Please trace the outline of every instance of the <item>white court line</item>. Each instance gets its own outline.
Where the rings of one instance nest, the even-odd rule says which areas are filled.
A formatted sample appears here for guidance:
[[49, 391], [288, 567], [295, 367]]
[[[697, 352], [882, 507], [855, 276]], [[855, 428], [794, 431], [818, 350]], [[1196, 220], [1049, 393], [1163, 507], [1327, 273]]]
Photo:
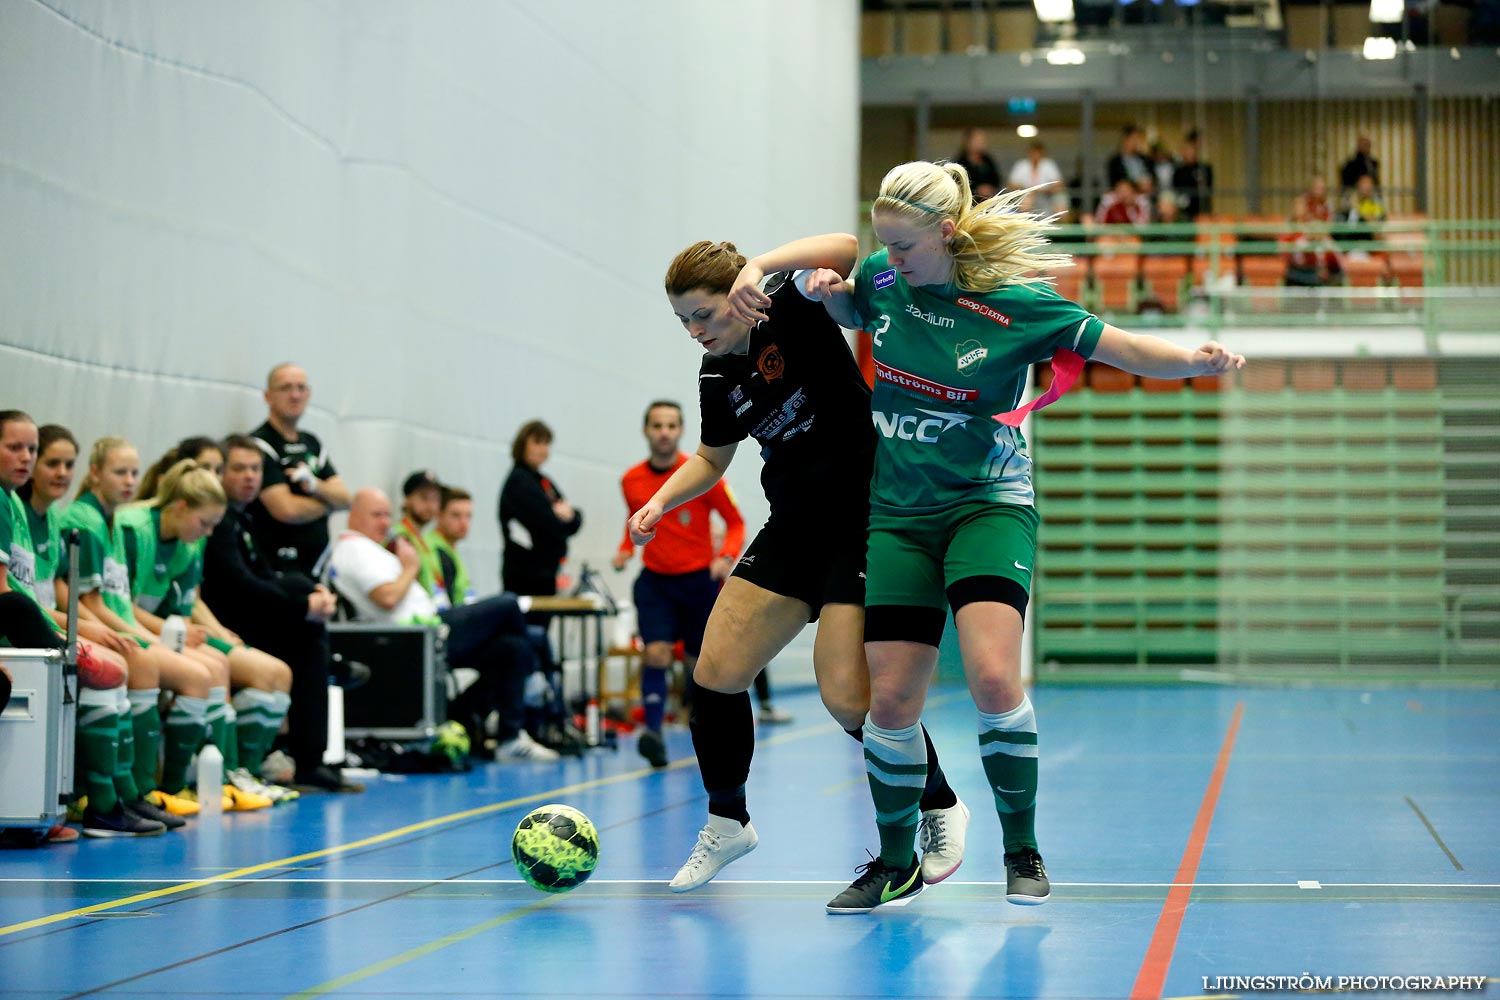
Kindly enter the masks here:
[[[1197, 888], [1434, 888], [1500, 888], [1500, 883], [1324, 883], [1301, 881], [1266, 883], [1191, 883], [1051, 882], [1055, 887], [1134, 888], [1168, 888], [1179, 886]], [[363, 878], [235, 878], [216, 880], [213, 884], [311, 884], [348, 885], [361, 884], [384, 885], [525, 885], [521, 879]], [[200, 880], [194, 879], [136, 878], [62, 878], [0, 877], [0, 883], [95, 884], [184, 884]], [[846, 885], [844, 880], [749, 880], [715, 879], [714, 884], [741, 885]], [[591, 879], [590, 884], [647, 885], [665, 884], [667, 879]], [[996, 881], [954, 881], [952, 885], [1003, 886], [1008, 883]]]

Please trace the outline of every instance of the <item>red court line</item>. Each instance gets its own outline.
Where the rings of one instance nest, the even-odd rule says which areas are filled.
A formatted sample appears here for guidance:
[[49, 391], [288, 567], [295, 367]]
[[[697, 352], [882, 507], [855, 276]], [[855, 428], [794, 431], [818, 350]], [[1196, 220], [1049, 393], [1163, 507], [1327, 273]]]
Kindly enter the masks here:
[[1244, 703], [1239, 701], [1236, 705], [1214, 768], [1200, 806], [1173, 885], [1168, 894], [1130, 996], [1131, 1000], [1160, 1000], [1183, 918], [1191, 893], [1243, 713]]

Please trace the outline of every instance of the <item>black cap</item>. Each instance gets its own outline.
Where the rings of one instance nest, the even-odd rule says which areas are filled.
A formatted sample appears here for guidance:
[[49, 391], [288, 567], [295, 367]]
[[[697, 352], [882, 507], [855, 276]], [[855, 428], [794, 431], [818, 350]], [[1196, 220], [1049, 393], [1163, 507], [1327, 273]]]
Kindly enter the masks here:
[[404, 482], [402, 491], [404, 496], [409, 496], [421, 489], [428, 487], [441, 489], [441, 484], [435, 474], [429, 470], [419, 470], [410, 474]]

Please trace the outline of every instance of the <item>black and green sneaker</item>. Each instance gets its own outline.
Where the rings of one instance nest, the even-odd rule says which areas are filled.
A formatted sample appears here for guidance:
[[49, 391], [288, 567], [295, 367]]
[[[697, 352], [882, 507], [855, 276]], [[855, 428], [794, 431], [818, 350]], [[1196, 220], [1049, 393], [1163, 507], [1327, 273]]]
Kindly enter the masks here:
[[924, 887], [919, 860], [914, 856], [909, 865], [903, 868], [890, 865], [877, 857], [856, 869], [860, 874], [852, 884], [827, 904], [826, 909], [829, 913], [838, 914], [867, 913], [884, 903], [911, 898], [920, 893]]
[[1021, 905], [1041, 905], [1050, 898], [1050, 885], [1042, 858], [1036, 848], [1024, 847], [1004, 855], [1007, 879], [1007, 901]]

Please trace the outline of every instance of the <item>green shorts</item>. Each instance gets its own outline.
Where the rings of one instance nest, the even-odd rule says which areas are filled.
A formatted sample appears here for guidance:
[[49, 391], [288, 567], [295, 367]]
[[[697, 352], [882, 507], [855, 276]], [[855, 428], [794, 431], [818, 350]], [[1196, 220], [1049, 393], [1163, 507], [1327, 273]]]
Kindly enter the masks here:
[[1003, 577], [1029, 592], [1034, 561], [1039, 517], [1034, 507], [983, 501], [974, 501], [936, 512], [920, 514], [871, 512], [867, 554], [866, 607], [897, 606], [943, 610], [949, 606], [949, 589], [959, 581], [979, 577]]
[[233, 643], [211, 636], [207, 636], [205, 641], [208, 646], [226, 655], [232, 652], [236, 647]]

